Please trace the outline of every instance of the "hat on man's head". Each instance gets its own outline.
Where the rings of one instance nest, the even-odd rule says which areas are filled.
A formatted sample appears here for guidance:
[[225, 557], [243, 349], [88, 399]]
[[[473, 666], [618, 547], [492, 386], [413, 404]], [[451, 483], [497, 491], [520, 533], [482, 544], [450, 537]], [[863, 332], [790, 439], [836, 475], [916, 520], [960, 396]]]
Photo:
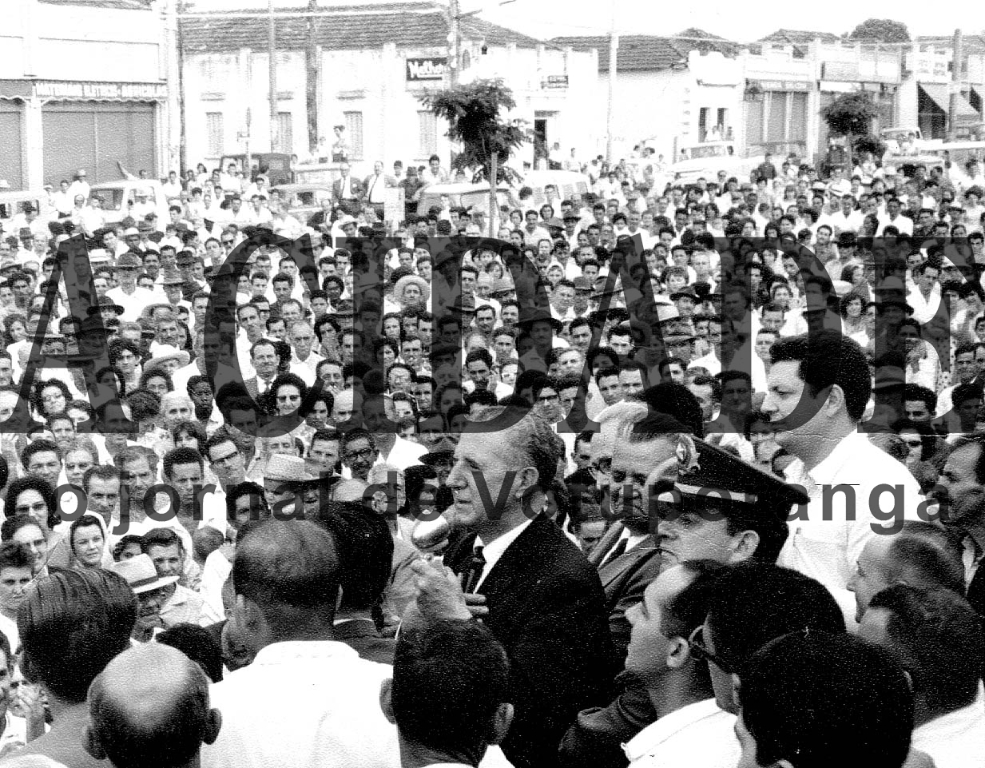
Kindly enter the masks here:
[[132, 558], [119, 561], [110, 565], [109, 569], [126, 580], [133, 592], [138, 595], [147, 592], [155, 590], [179, 581], [180, 576], [159, 576], [151, 558], [146, 554], [141, 554]]
[[554, 228], [563, 229], [564, 225], [562, 220], [557, 217], [553, 217], [546, 222], [546, 226], [549, 228]]
[[690, 285], [686, 285], [669, 296], [672, 301], [676, 301], [680, 298], [690, 298], [697, 302], [698, 298], [694, 288]]
[[142, 264], [140, 259], [137, 255], [130, 253], [123, 253], [117, 260], [115, 268], [118, 270], [136, 270], [141, 268]]
[[137, 223], [139, 224], [137, 226], [138, 233], [145, 233], [149, 234], [154, 231], [154, 228], [149, 221], [144, 220]]
[[279, 454], [273, 454], [267, 460], [263, 475], [266, 480], [285, 482], [307, 482], [314, 479], [309, 473], [304, 458]]
[[134, 225], [125, 229], [123, 235], [124, 238], [135, 236], [139, 236], [140, 232]]
[[36, 206], [31, 202], [25, 202], [22, 207], [24, 213], [34, 212], [38, 210]]
[[28, 227], [20, 227], [18, 234], [19, 238], [23, 239], [28, 238], [33, 238], [34, 234], [32, 230]]
[[143, 368], [144, 372], [152, 371], [163, 367], [166, 362], [177, 361], [180, 367], [184, 367], [188, 365], [190, 361], [190, 354], [186, 351], [170, 345], [161, 344], [156, 347], [151, 358], [144, 364]]
[[521, 311], [517, 325], [522, 329], [528, 329], [532, 327], [534, 323], [541, 322], [549, 322], [556, 333], [560, 333], [563, 328], [563, 323], [552, 315], [548, 309], [529, 308]]
[[176, 269], [171, 268], [163, 270], [161, 279], [162, 285], [181, 285], [184, 283], [184, 279]]
[[109, 297], [105, 296], [99, 298], [96, 305], [87, 308], [87, 315], [94, 316], [107, 309], [112, 309], [117, 316], [124, 314], [125, 310], [124, 306], [119, 305]]
[[677, 454], [678, 472], [673, 491], [660, 495], [657, 500], [676, 504], [705, 499], [711, 505], [725, 501], [746, 506], [750, 512], [774, 516], [780, 521], [785, 522], [792, 506], [809, 503], [808, 495], [797, 486], [787, 484], [783, 479], [759, 469], [717, 446], [687, 434], [678, 437]]

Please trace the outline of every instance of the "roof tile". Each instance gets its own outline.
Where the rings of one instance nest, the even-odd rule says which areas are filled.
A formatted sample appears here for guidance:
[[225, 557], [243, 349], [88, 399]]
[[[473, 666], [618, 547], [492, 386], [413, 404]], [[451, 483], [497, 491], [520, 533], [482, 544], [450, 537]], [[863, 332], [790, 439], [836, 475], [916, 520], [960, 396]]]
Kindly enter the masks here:
[[[402, 48], [447, 47], [448, 27], [444, 10], [437, 6], [412, 3], [371, 7], [376, 13], [364, 14], [365, 8], [341, 7], [320, 7], [318, 11], [337, 12], [339, 16], [317, 16], [313, 18], [318, 46], [333, 50], [376, 48], [390, 42]], [[265, 19], [216, 16], [200, 19], [182, 19], [182, 34], [186, 52], [197, 53], [238, 50], [242, 48], [267, 49], [267, 25]], [[535, 47], [541, 43], [533, 38], [475, 17], [461, 19], [462, 37], [485, 39], [488, 44], [499, 46], [514, 43], [521, 47]], [[305, 44], [307, 19], [295, 17], [276, 19], [275, 39], [278, 50], [302, 50]], [[305, 8], [277, 9], [281, 12], [304, 12]], [[238, 12], [264, 14], [265, 9]], [[360, 11], [349, 16], [345, 11]]]

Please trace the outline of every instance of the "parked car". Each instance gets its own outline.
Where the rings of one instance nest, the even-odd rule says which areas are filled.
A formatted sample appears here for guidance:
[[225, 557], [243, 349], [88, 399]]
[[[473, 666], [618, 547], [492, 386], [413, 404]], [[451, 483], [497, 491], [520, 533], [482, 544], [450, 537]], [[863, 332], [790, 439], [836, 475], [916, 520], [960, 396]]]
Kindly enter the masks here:
[[[417, 210], [418, 215], [426, 215], [432, 206], [442, 208], [442, 197], [447, 196], [451, 207], [459, 207], [480, 211], [488, 215], [489, 209], [489, 185], [485, 183], [469, 183], [456, 182], [435, 184], [424, 188], [419, 199]], [[500, 184], [497, 190], [497, 202], [499, 206], [505, 205], [510, 206], [514, 205], [512, 190], [507, 184]]]
[[[250, 155], [250, 180], [254, 182], [260, 173], [266, 175], [270, 186], [281, 184], [293, 183], [294, 179], [291, 164], [291, 155], [284, 153], [259, 153]], [[246, 160], [246, 154], [225, 155], [221, 158], [219, 168], [225, 171], [230, 163], [235, 163], [240, 169], [244, 168]]]
[[693, 182], [700, 178], [705, 178], [709, 181], [715, 181], [718, 172], [723, 170], [742, 181], [748, 181], [753, 170], [765, 161], [765, 155], [744, 157], [737, 153], [733, 141], [716, 141], [686, 145], [678, 149], [677, 160], [670, 166], [669, 171], [673, 180], [686, 183]]
[[18, 191], [1, 191], [0, 196], [0, 226], [5, 236], [13, 234], [11, 222], [15, 216], [23, 212], [24, 203], [30, 203], [44, 215], [46, 207], [43, 203], [46, 199], [46, 194], [42, 192]]
[[530, 187], [533, 191], [532, 203], [534, 207], [538, 208], [548, 201], [544, 190], [549, 185], [555, 186], [560, 200], [571, 199], [573, 195], [583, 196], [591, 190], [591, 180], [585, 175], [577, 172], [553, 170], [545, 171], [531, 171], [524, 176], [522, 181], [518, 186]]
[[280, 193], [283, 201], [289, 206], [290, 212], [302, 222], [306, 222], [309, 217], [321, 209], [323, 200], [332, 198], [331, 184], [309, 184], [283, 184], [272, 187], [271, 191]]
[[132, 207], [136, 200], [136, 191], [141, 190], [147, 192], [147, 202], [151, 203], [161, 225], [168, 221], [168, 203], [160, 181], [143, 179], [124, 179], [117, 181], [105, 182], [91, 186], [90, 196], [99, 198], [107, 223], [116, 223], [132, 214]]

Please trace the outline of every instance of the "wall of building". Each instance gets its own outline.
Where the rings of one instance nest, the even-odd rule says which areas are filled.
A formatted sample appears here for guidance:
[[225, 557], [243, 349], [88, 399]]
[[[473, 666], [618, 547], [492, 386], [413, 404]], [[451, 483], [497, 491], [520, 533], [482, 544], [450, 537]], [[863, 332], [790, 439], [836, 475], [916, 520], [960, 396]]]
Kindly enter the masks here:
[[[105, 8], [81, 3], [49, 4], [31, 0], [4, 3], [3, 23], [0, 27], [0, 96], [5, 102], [6, 115], [16, 114], [21, 141], [0, 148], [0, 169], [15, 169], [16, 186], [37, 189], [53, 174], [67, 173], [69, 167], [87, 167], [91, 182], [120, 177], [115, 161], [139, 164], [157, 173], [176, 159], [178, 142], [167, 81], [174, 50], [168, 33], [165, 0], [146, 9]], [[96, 125], [101, 121], [104, 141], [100, 142]], [[78, 130], [78, 142], [67, 140]], [[128, 135], [138, 129], [141, 136]]]
[[[418, 98], [428, 90], [444, 88], [448, 79], [412, 82], [407, 75], [407, 58], [443, 58], [445, 49], [424, 47], [405, 51], [389, 43], [379, 48], [360, 50], [319, 50], [318, 131], [331, 145], [334, 125], [346, 125], [353, 150], [350, 155], [356, 174], [369, 174], [375, 160], [383, 160], [389, 168], [397, 158], [405, 163], [426, 164], [430, 154], [437, 153], [447, 163], [451, 153], [446, 126], [432, 116]], [[244, 50], [236, 54], [192, 54], [185, 58], [186, 130], [188, 162], [204, 162], [211, 167], [221, 154], [245, 152], [247, 108], [250, 112], [249, 144], [252, 152], [270, 151], [269, 85], [267, 53]], [[549, 115], [549, 134], [567, 150], [574, 145], [579, 151], [597, 141], [601, 129], [597, 120], [586, 119], [585, 105], [597, 97], [597, 61], [594, 55], [541, 48], [491, 47], [483, 56], [477, 44], [468, 43], [470, 65], [461, 72], [460, 79], [499, 77], [512, 89], [517, 106], [506, 118], [521, 120], [531, 127], [537, 115]], [[285, 149], [304, 158], [309, 147], [305, 97], [305, 63], [302, 51], [278, 52], [278, 113], [291, 116], [292, 142]], [[517, 156], [519, 163], [532, 158], [532, 147], [528, 146]], [[218, 141], [214, 133], [218, 114], [222, 116], [222, 133]], [[557, 77], [567, 75], [567, 87], [558, 87]]]

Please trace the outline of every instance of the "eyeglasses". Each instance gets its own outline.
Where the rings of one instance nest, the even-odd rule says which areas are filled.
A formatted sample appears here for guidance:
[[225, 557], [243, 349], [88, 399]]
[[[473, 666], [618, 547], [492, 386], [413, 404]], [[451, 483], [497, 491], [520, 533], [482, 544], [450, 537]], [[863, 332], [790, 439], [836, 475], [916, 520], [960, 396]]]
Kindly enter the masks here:
[[688, 639], [688, 644], [691, 651], [695, 658], [702, 659], [714, 664], [726, 674], [732, 674], [734, 671], [732, 667], [707, 649], [701, 637], [703, 626], [697, 626]]
[[358, 459], [367, 459], [371, 457], [375, 454], [375, 450], [369, 447], [356, 451], [351, 451], [346, 453], [346, 460], [351, 461]]

